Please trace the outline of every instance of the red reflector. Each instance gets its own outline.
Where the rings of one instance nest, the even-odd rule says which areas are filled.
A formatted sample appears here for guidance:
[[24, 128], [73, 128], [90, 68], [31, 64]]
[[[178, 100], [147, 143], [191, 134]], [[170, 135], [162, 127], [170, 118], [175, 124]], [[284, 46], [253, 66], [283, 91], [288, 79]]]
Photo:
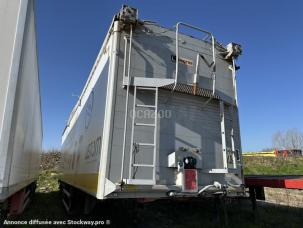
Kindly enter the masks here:
[[196, 191], [198, 189], [197, 178], [197, 170], [195, 169], [184, 169], [184, 187], [185, 189], [183, 190], [189, 191], [187, 190], [192, 191]]

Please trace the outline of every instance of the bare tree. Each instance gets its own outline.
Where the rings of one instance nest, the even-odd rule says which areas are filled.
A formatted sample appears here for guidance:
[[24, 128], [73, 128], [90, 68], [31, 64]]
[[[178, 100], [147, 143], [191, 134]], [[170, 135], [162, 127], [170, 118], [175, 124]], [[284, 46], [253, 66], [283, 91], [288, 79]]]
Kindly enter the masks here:
[[283, 133], [279, 131], [277, 132], [273, 135], [272, 141], [273, 143], [273, 147], [277, 148], [278, 149], [286, 149], [284, 148], [285, 144], [285, 138]]
[[260, 152], [268, 152], [272, 151], [277, 147], [266, 147], [262, 149], [261, 148]]
[[296, 129], [291, 129], [286, 132], [285, 137], [286, 145], [287, 149], [302, 149], [303, 143], [303, 134], [299, 131]]
[[278, 149], [303, 149], [303, 133], [296, 129], [290, 129], [284, 133], [279, 131], [273, 135], [273, 140], [272, 138], [273, 144], [273, 146]]

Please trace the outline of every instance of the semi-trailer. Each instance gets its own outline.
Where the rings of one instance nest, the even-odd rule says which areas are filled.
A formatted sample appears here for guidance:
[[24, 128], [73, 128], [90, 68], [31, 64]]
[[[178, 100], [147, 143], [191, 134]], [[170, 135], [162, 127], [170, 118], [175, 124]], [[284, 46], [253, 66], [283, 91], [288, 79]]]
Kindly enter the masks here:
[[165, 28], [152, 21], [143, 21], [138, 18], [138, 10], [124, 5], [120, 12], [114, 17], [97, 58], [82, 92], [70, 115], [62, 136], [62, 154], [60, 184], [65, 207], [70, 212], [80, 201], [80, 196], [86, 196], [85, 205], [91, 205], [91, 200], [120, 199], [150, 199], [188, 197], [206, 197], [220, 195], [231, 197], [244, 196], [243, 174], [236, 81], [236, 72], [239, 67], [234, 63], [242, 51], [241, 46], [233, 42], [225, 46], [218, 42], [211, 32], [183, 22], [178, 22], [174, 29]]
[[0, 3], [0, 107], [0, 203], [2, 215], [21, 213], [28, 203], [35, 190], [36, 183], [40, 162], [40, 156], [42, 149], [42, 128], [39, 81], [37, 57], [35, 26], [34, 1], [30, 0], [1, 0]]

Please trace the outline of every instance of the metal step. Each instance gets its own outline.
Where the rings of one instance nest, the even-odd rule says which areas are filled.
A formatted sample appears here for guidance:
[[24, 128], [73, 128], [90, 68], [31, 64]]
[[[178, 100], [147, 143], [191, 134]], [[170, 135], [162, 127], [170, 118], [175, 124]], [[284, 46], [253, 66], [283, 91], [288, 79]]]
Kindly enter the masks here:
[[152, 164], [136, 164], [136, 163], [132, 165], [135, 167], [152, 167], [153, 169], [154, 165]]
[[137, 87], [138, 90], [151, 90], [155, 91], [158, 89], [154, 87]]
[[153, 87], [160, 87], [172, 84], [175, 82], [175, 79], [161, 78], [155, 78], [137, 77], [133, 77], [129, 78], [126, 76], [124, 77], [123, 78], [123, 84], [124, 86], [128, 86], [129, 84], [133, 86], [137, 86], [148, 87], [146, 86]]
[[155, 185], [155, 181], [154, 180], [140, 179], [125, 179], [123, 180], [126, 184], [131, 185]]
[[203, 169], [202, 172], [205, 173], [228, 173], [228, 169]]
[[150, 108], [156, 108], [156, 106], [154, 105], [148, 105], [136, 104], [137, 107], [141, 107]]
[[155, 127], [155, 124], [139, 123], [135, 123], [136, 126], [142, 126]]
[[150, 146], [154, 147], [156, 145], [153, 143], [136, 143], [140, 146]]

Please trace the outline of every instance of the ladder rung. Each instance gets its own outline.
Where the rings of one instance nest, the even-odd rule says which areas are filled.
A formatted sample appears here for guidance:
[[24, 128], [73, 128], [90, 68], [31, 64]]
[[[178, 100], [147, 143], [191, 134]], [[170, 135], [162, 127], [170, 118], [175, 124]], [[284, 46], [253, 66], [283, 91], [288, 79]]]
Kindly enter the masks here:
[[137, 89], [144, 90], [155, 90], [158, 88], [152, 87], [136, 87]]
[[144, 126], [155, 127], [155, 124], [139, 123], [135, 123], [136, 126]]
[[136, 143], [140, 146], [155, 146], [155, 144], [153, 143]]
[[141, 185], [155, 185], [155, 181], [154, 180], [146, 179], [125, 179], [123, 180], [126, 184]]
[[154, 105], [148, 105], [136, 104], [137, 107], [141, 107], [152, 108], [156, 108], [156, 106]]
[[154, 165], [150, 164], [133, 164], [134, 167], [154, 167]]

